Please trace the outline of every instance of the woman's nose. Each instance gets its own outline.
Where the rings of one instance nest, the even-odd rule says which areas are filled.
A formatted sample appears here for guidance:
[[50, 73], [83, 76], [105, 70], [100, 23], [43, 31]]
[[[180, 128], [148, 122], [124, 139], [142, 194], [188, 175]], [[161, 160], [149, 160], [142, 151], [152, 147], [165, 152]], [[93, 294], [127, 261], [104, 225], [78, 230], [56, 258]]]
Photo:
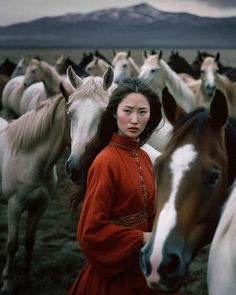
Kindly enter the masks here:
[[133, 123], [133, 124], [138, 122], [138, 117], [137, 113], [132, 113], [131, 116], [130, 122]]

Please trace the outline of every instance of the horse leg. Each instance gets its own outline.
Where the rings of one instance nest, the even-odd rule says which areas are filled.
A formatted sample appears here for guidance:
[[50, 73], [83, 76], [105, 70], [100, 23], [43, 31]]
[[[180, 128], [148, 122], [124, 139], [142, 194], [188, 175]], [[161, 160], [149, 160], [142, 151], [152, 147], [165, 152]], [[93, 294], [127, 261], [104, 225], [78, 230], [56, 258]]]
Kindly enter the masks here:
[[3, 285], [1, 289], [1, 292], [8, 292], [9, 294], [14, 293], [13, 280], [13, 271], [12, 273], [13, 266], [13, 262], [15, 254], [18, 248], [19, 243], [18, 239], [19, 231], [19, 225], [20, 219], [23, 209], [19, 202], [17, 201], [16, 196], [9, 198], [7, 211], [8, 227], [7, 239], [6, 248], [6, 262], [2, 274]]
[[25, 268], [25, 272], [28, 273], [30, 272], [31, 264], [32, 253], [35, 241], [35, 236], [38, 223], [41, 217], [42, 217], [46, 210], [48, 206], [48, 198], [49, 200], [48, 192], [45, 191], [47, 190], [38, 189], [36, 193], [34, 190], [34, 197], [28, 209], [28, 213], [26, 229], [25, 240], [25, 255], [24, 260]]

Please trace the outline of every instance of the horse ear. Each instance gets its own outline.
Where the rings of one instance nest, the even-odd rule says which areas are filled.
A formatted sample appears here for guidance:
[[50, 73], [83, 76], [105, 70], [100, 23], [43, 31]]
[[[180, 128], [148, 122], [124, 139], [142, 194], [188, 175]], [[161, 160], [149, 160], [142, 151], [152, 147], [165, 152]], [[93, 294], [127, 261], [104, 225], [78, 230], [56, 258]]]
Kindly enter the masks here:
[[208, 120], [210, 124], [211, 125], [215, 128], [218, 129], [222, 128], [226, 123], [228, 118], [228, 112], [227, 101], [223, 93], [218, 89], [216, 89], [216, 92], [214, 97], [211, 102], [209, 111]]
[[198, 59], [200, 63], [203, 63], [204, 59], [203, 54], [199, 51], [198, 55]]
[[184, 109], [179, 105], [178, 105], [173, 96], [169, 92], [167, 87], [165, 87], [162, 92], [162, 101], [163, 109], [168, 120], [172, 125], [175, 125], [177, 121], [185, 115], [186, 115], [186, 113]]
[[161, 50], [158, 57], [159, 57], [159, 60], [161, 60], [163, 53], [163, 51]]
[[220, 52], [217, 52], [215, 59], [215, 62], [218, 63], [220, 59]]
[[129, 50], [127, 54], [127, 57], [128, 59], [131, 55], [131, 50]]
[[147, 51], [145, 49], [143, 52], [144, 59], [146, 59], [148, 56]]
[[76, 74], [71, 66], [68, 66], [67, 71], [67, 76], [69, 79], [69, 80], [74, 88], [76, 88], [76, 89], [80, 87], [82, 84], [83, 83], [81, 78], [78, 76]]
[[116, 52], [113, 48], [113, 56], [116, 56]]
[[66, 100], [67, 101], [68, 101], [70, 94], [65, 88], [62, 82], [59, 83], [59, 88], [61, 93]]
[[114, 77], [114, 73], [112, 67], [110, 66], [109, 65], [106, 71], [103, 76], [103, 86], [104, 90], [110, 89], [108, 88], [112, 85]]

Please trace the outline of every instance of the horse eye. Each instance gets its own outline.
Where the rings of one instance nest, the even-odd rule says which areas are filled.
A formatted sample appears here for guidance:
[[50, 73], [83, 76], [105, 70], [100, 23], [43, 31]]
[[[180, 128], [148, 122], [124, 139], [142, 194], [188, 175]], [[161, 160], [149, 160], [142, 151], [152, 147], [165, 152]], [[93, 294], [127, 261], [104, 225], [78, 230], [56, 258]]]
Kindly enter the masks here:
[[124, 63], [123, 68], [125, 68], [129, 65], [125, 64]]
[[210, 187], [210, 188], [214, 188], [218, 183], [220, 179], [220, 176], [221, 174], [219, 170], [214, 170], [208, 174], [206, 178], [206, 185]]
[[152, 69], [151, 72], [151, 73], [155, 73], [156, 71], [156, 69]]

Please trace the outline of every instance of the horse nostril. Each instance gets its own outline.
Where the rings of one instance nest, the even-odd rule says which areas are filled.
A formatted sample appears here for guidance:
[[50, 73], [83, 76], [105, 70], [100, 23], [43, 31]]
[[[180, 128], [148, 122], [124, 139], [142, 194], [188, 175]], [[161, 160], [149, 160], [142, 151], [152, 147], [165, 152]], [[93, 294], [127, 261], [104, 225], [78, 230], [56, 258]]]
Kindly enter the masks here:
[[71, 174], [71, 171], [69, 161], [66, 161], [65, 168], [65, 169], [67, 176], [69, 176], [70, 178]]
[[178, 275], [181, 269], [181, 261], [180, 257], [176, 254], [169, 254], [171, 255], [167, 255], [164, 260], [161, 264], [158, 270], [160, 276], [166, 279], [171, 279], [176, 277], [176, 275]]
[[147, 253], [145, 253], [145, 250], [141, 249], [139, 258], [140, 264], [141, 269], [143, 273], [146, 277], [150, 275], [151, 271], [151, 266]]

